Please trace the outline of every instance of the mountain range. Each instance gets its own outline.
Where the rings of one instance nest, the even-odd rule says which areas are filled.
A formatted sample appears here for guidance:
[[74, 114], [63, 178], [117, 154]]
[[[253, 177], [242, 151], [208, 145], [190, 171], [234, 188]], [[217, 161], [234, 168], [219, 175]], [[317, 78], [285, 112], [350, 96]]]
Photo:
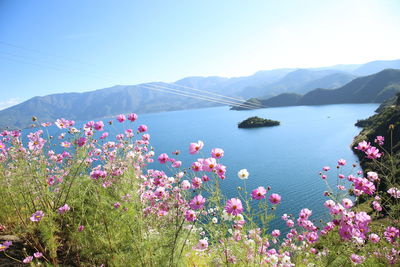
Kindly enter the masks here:
[[[361, 75], [370, 75], [388, 67], [400, 69], [400, 59], [390, 61], [375, 61], [364, 64], [352, 65], [339, 65], [328, 67], [304, 69], [279, 69], [260, 71], [250, 76], [227, 78], [215, 76], [205, 77], [187, 77], [172, 83], [154, 82], [135, 85], [119, 85], [89, 92], [77, 93], [63, 93], [34, 97], [24, 102], [0, 111], [0, 130], [7, 127], [14, 128], [23, 128], [29, 126], [32, 116], [38, 117], [40, 121], [53, 121], [58, 118], [63, 117], [75, 120], [88, 120], [113, 116], [117, 114], [132, 112], [140, 113], [157, 112], [207, 107], [233, 104], [216, 99], [218, 94], [244, 100], [250, 98], [257, 102], [270, 103], [283, 102], [295, 104], [318, 101], [319, 95], [330, 94], [321, 89], [316, 93], [314, 88], [334, 89], [341, 88]], [[387, 94], [391, 94], [392, 90], [397, 90], [395, 85], [394, 88], [389, 87], [378, 97], [372, 101], [383, 101]], [[175, 94], [165, 92], [166, 88], [172, 88]], [[198, 90], [205, 90], [210, 93], [206, 94]], [[195, 88], [196, 92], [188, 88]], [[186, 96], [191, 93], [191, 97]], [[210, 101], [212, 97], [214, 102]]]
[[[327, 89], [317, 88], [303, 95], [301, 95], [294, 93], [285, 93], [280, 95], [265, 99], [251, 98], [244, 103], [248, 104], [254, 103], [268, 107], [286, 106], [301, 105], [321, 105], [330, 104], [353, 103], [381, 103], [389, 99], [400, 92], [400, 69], [386, 69], [375, 74], [357, 78], [348, 83], [347, 84], [336, 89]], [[242, 109], [244, 108], [234, 108], [232, 109]]]

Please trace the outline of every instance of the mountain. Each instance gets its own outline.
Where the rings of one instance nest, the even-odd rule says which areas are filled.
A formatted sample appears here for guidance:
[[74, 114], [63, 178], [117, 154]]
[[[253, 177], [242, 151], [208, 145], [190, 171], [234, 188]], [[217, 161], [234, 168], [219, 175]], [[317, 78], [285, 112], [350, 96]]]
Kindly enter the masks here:
[[[342, 87], [335, 89], [323, 89], [319, 88], [309, 92], [302, 96], [297, 94], [281, 94], [277, 96], [265, 99], [254, 98], [250, 100], [254, 103], [258, 103], [267, 107], [301, 105], [322, 105], [329, 104], [352, 103], [381, 103], [394, 96], [398, 92], [400, 92], [400, 69], [386, 69], [375, 74], [363, 77], [356, 78]], [[231, 108], [236, 110], [240, 110], [243, 108]]]
[[400, 59], [396, 60], [385, 60], [387, 61], [382, 60], [369, 62], [367, 63], [362, 65], [353, 71], [352, 73], [359, 76], [364, 76], [376, 73], [385, 69], [391, 68], [394, 69], [400, 69]]
[[393, 96], [400, 90], [400, 70], [388, 69], [375, 74], [355, 79], [344, 86], [334, 90], [322, 89], [316, 89], [306, 94], [299, 100], [298, 105], [320, 105], [327, 104], [350, 103], [380, 103]]

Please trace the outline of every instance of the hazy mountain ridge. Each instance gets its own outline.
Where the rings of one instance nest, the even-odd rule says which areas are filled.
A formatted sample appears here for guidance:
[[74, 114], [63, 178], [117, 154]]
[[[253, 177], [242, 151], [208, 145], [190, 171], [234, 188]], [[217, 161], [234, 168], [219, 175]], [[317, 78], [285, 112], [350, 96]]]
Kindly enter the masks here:
[[[34, 97], [24, 102], [0, 111], [0, 128], [11, 127], [23, 128], [29, 126], [32, 116], [36, 116], [42, 121], [53, 121], [58, 118], [63, 117], [76, 120], [86, 120], [107, 117], [122, 113], [135, 112], [140, 113], [157, 112], [217, 106], [223, 104], [161, 92], [157, 88], [150, 90], [142, 87], [164, 86], [172, 88], [181, 92], [188, 92], [188, 90], [178, 86], [186, 86], [228, 96], [244, 99], [251, 97], [270, 96], [277, 96], [266, 102], [270, 106], [282, 105], [284, 103], [294, 105], [299, 101], [299, 96], [291, 93], [305, 93], [319, 87], [332, 89], [340, 86], [355, 78], [351, 72], [360, 72], [378, 68], [382, 66], [397, 64], [400, 60], [382, 61], [373, 62], [362, 65], [340, 65], [329, 67], [306, 69], [280, 69], [260, 71], [250, 76], [227, 78], [215, 76], [205, 77], [187, 77], [172, 83], [155, 82], [136, 85], [120, 85], [83, 93], [68, 93], [54, 94], [41, 97]], [[384, 99], [397, 89], [396, 85], [388, 85], [384, 91], [380, 92], [380, 99]], [[267, 100], [254, 100], [261, 103]], [[286, 95], [278, 96], [282, 93], [287, 93]], [[192, 93], [201, 93], [192, 91]]]
[[251, 99], [247, 101], [262, 103], [262, 105], [272, 107], [282, 106], [305, 105], [318, 105], [331, 104], [354, 103], [381, 103], [392, 97], [397, 93], [400, 92], [400, 69], [387, 69], [374, 74], [357, 78], [337, 89], [326, 89], [318, 88], [304, 95], [292, 94], [283, 94], [267, 99]]

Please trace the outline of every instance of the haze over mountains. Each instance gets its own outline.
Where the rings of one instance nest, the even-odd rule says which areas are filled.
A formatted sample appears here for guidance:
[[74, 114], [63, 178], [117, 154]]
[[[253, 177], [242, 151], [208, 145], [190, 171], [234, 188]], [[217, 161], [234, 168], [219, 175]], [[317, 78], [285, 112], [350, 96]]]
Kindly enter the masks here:
[[[382, 83], [375, 83], [375, 79], [370, 78], [363, 80], [366, 88], [386, 85], [370, 95], [365, 95], [361, 92], [353, 92], [361, 83], [357, 77], [373, 74], [388, 68], [400, 68], [400, 59], [391, 61], [375, 61], [360, 65], [340, 65], [328, 67], [309, 69], [280, 69], [257, 72], [253, 75], [244, 77], [226, 78], [214, 76], [208, 77], [189, 77], [179, 80], [174, 83], [164, 83], [160, 82], [135, 85], [121, 85], [83, 93], [64, 93], [32, 98], [22, 103], [0, 111], [0, 128], [11, 127], [23, 128], [30, 124], [32, 115], [38, 117], [40, 121], [53, 121], [58, 118], [63, 117], [75, 120], [88, 120], [113, 116], [117, 114], [133, 112], [140, 113], [156, 112], [207, 107], [222, 105], [221, 103], [210, 102], [203, 99], [211, 96], [184, 87], [190, 87], [211, 92], [217, 94], [243, 99], [258, 97], [260, 99], [252, 99], [253, 103], [258, 101], [269, 106], [285, 103], [284, 105], [313, 104], [328, 104], [333, 101], [320, 99], [335, 99], [341, 103], [352, 103], [381, 102], [398, 90], [397, 79], [399, 71], [390, 71], [380, 75], [378, 79]], [[185, 94], [189, 92], [196, 94], [195, 98], [163, 92], [166, 88], [172, 88], [177, 93]], [[363, 97], [361, 102], [345, 102], [359, 99]], [[272, 97], [272, 101], [265, 100]], [[303, 98], [300, 94], [305, 94]]]

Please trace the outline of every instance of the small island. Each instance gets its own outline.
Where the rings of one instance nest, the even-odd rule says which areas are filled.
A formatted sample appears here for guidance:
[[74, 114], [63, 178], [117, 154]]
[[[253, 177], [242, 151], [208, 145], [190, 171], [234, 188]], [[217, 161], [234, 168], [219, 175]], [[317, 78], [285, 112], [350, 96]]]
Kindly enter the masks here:
[[238, 128], [249, 128], [264, 127], [277, 126], [281, 124], [279, 123], [281, 122], [272, 120], [260, 118], [261, 117], [253, 116], [255, 117], [251, 117], [239, 123], [238, 124]]

